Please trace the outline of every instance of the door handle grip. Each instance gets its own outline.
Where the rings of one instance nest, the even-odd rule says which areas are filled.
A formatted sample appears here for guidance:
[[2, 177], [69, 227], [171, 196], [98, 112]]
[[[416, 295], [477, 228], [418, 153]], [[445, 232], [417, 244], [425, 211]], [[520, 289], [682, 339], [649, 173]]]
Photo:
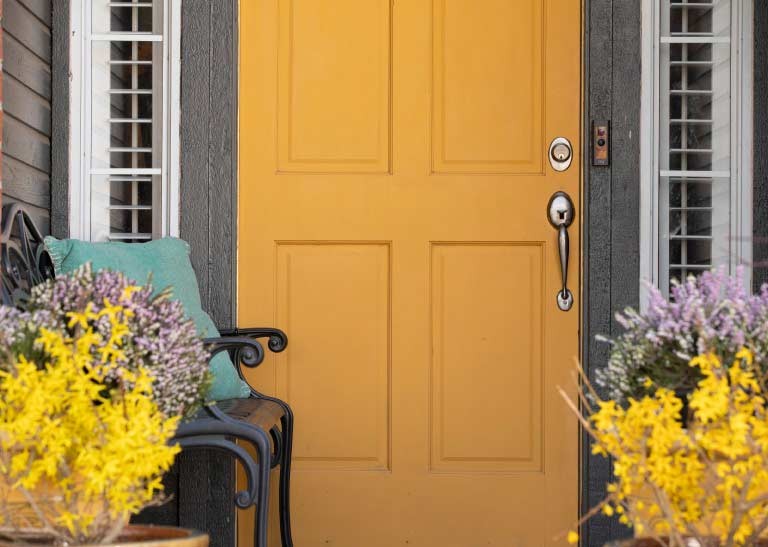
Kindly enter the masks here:
[[558, 308], [563, 311], [569, 311], [573, 304], [573, 295], [568, 288], [568, 268], [570, 248], [568, 229], [574, 218], [574, 208], [573, 203], [568, 195], [564, 192], [558, 192], [554, 193], [549, 202], [547, 214], [549, 222], [558, 232], [558, 240], [557, 244], [560, 262], [562, 285], [561, 289], [557, 292], [557, 300]]
[[561, 225], [558, 229], [558, 247], [560, 259], [562, 282], [562, 287], [557, 296], [558, 307], [563, 311], [567, 311], [573, 306], [573, 296], [567, 285], [568, 278], [569, 248], [569, 237], [566, 225]]

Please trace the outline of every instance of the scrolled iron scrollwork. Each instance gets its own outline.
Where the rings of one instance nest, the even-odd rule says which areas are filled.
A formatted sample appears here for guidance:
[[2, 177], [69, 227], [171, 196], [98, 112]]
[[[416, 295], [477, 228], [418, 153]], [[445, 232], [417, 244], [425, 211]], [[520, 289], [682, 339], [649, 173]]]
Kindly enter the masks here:
[[54, 277], [53, 261], [45, 248], [43, 236], [28, 213], [18, 204], [10, 204], [3, 209], [0, 237], [0, 276], [2, 280], [2, 303], [9, 306], [24, 307], [32, 287]]
[[279, 353], [286, 349], [288, 342], [288, 337], [282, 330], [274, 328], [237, 328], [221, 331], [222, 336], [228, 336], [245, 337], [253, 339], [268, 338], [268, 347], [271, 352], [275, 353]]
[[258, 501], [259, 467], [244, 448], [222, 436], [213, 434], [176, 438], [182, 449], [200, 448], [220, 450], [234, 456], [241, 464], [245, 473], [247, 488], [236, 492], [234, 501], [236, 506], [241, 509], [246, 509], [254, 505]]
[[216, 338], [208, 338], [203, 341], [211, 352], [212, 356], [226, 351], [230, 353], [235, 365], [239, 371], [241, 364], [251, 368], [255, 368], [263, 362], [265, 354], [262, 344], [256, 340], [247, 337], [227, 336]]

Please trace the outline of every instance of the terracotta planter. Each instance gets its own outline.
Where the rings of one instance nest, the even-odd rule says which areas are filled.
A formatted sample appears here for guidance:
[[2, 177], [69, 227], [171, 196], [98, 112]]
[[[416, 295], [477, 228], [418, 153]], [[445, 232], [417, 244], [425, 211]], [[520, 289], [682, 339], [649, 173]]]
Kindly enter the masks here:
[[[604, 547], [666, 547], [667, 543], [660, 544], [659, 542], [651, 538], [636, 538], [636, 539], [617, 541], [609, 543]], [[711, 540], [702, 545], [697, 541], [690, 538], [689, 543], [686, 547], [719, 547], [720, 544], [718, 540], [714, 539]], [[768, 547], [768, 538], [760, 541], [754, 547]]]
[[[171, 527], [134, 525], [126, 526], [126, 528], [116, 542], [110, 543], [108, 547], [209, 547], [209, 535], [197, 531]], [[0, 542], [1, 547], [15, 547], [32, 546], [39, 547], [46, 544], [38, 542], [31, 538], [28, 543], [16, 543]]]

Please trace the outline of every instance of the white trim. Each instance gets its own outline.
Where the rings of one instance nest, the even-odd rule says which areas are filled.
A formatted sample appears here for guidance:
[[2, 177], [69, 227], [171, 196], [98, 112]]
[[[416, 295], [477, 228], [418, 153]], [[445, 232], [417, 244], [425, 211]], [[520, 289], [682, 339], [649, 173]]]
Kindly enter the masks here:
[[163, 35], [156, 35], [148, 33], [135, 32], [137, 33], [114, 33], [94, 34], [90, 36], [90, 41], [105, 41], [114, 42], [118, 41], [139, 42], [163, 42]]
[[730, 37], [700, 36], [664, 36], [660, 38], [660, 43], [669, 44], [688, 44], [711, 43], [711, 44], [718, 43], [730, 43]]
[[[646, 282], [658, 285], [660, 279], [659, 264], [659, 208], [658, 177], [673, 176], [727, 178], [731, 179], [731, 238], [734, 243], [730, 267], [740, 264], [750, 265], [752, 257], [752, 216], [753, 98], [753, 18], [754, 0], [733, 0], [732, 40], [724, 37], [668, 38], [660, 37], [660, 26], [658, 0], [642, 0], [642, 53], [640, 161], [640, 301], [643, 309], [647, 302]], [[731, 43], [732, 72], [731, 79], [732, 112], [731, 117], [731, 168], [734, 172], [716, 171], [707, 173], [683, 171], [659, 171], [658, 145], [660, 136], [658, 100], [659, 64], [659, 49], [656, 43], [681, 43], [686, 40], [690, 43]], [[748, 266], [745, 270], [745, 283], [750, 286], [752, 271]]]
[[753, 240], [752, 236], [753, 212], [753, 153], [754, 135], [753, 131], [754, 117], [754, 2], [749, 0], [737, 2], [740, 40], [736, 44], [736, 52], [740, 61], [739, 75], [735, 82], [734, 92], [739, 98], [736, 112], [737, 126], [736, 133], [739, 137], [738, 149], [734, 153], [733, 157], [739, 159], [736, 165], [739, 180], [733, 202], [738, 204], [734, 222], [737, 230], [737, 263], [744, 266], [744, 282], [747, 287], [751, 287], [752, 279]]
[[83, 31], [86, 25], [84, 20], [85, 14], [82, 4], [83, 0], [71, 0], [70, 9], [70, 97], [69, 110], [70, 114], [69, 149], [70, 154], [69, 169], [69, 236], [81, 240], [84, 233], [90, 233], [83, 224], [85, 220], [83, 213], [87, 208], [84, 203], [88, 189], [82, 174], [82, 168], [84, 164], [85, 145], [83, 141], [82, 128], [85, 122], [85, 113], [82, 108], [85, 84], [82, 72], [85, 61], [83, 57], [85, 53]]
[[656, 164], [655, 143], [659, 141], [656, 137], [656, 98], [657, 90], [654, 83], [657, 79], [656, 72], [658, 65], [658, 51], [655, 45], [656, 30], [658, 25], [653, 5], [655, 0], [642, 0], [641, 56], [642, 76], [641, 80], [640, 155], [640, 300], [642, 307], [648, 299], [646, 282], [657, 283], [656, 274], [658, 270], [657, 252], [658, 232], [658, 214], [655, 178]]
[[717, 178], [730, 178], [731, 174], [730, 171], [707, 171], [665, 170], [660, 170], [658, 174], [662, 177], [675, 177], [698, 178], [710, 179]]
[[[160, 175], [162, 188], [161, 219], [161, 235], [179, 236], [180, 136], [181, 30], [181, 12], [182, 0], [164, 0], [163, 5], [164, 35], [145, 33], [105, 33], [89, 35], [87, 31], [91, 28], [91, 7], [94, 0], [70, 0], [70, 59], [69, 200], [69, 236], [78, 239], [89, 239], [91, 233], [91, 175]], [[165, 43], [163, 50], [163, 122], [162, 133], [163, 151], [161, 168], [134, 169], [90, 168], [91, 148], [88, 130], [91, 111], [89, 92], [91, 88], [91, 71], [84, 68], [91, 65], [91, 41], [136, 41]]]
[[172, 0], [165, 18], [169, 21], [168, 30], [167, 48], [168, 62], [166, 66], [170, 67], [170, 75], [166, 88], [169, 94], [167, 119], [168, 123], [164, 130], [170, 128], [165, 139], [167, 146], [167, 152], [164, 156], [168, 162], [166, 168], [168, 180], [168, 192], [164, 194], [167, 201], [163, 206], [164, 213], [167, 217], [163, 224], [168, 227], [168, 235], [179, 238], [180, 232], [180, 128], [181, 106], [180, 97], [181, 75], [181, 26], [182, 0]]
[[145, 175], [162, 175], [162, 169], [158, 168], [142, 168], [138, 169], [124, 168], [95, 168], [90, 170], [90, 174], [95, 175], [138, 175], [136, 176]]

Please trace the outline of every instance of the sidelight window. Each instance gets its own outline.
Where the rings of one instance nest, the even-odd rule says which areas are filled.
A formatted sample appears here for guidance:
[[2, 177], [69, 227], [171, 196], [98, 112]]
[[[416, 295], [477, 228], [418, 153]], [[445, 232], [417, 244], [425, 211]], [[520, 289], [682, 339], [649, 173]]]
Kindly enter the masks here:
[[643, 275], [666, 291], [673, 279], [682, 279], [710, 268], [724, 266], [733, 271], [738, 263], [748, 263], [750, 257], [751, 159], [751, 123], [749, 110], [751, 103], [751, 35], [747, 37], [751, 20], [751, 2], [740, 0], [649, 0], [645, 4], [644, 25], [645, 46], [644, 65], [643, 189], [642, 220]]
[[143, 241], [177, 232], [178, 170], [178, 58], [178, 0], [79, 0], [72, 4], [72, 63], [73, 67], [72, 140], [70, 230], [72, 236], [97, 241]]

